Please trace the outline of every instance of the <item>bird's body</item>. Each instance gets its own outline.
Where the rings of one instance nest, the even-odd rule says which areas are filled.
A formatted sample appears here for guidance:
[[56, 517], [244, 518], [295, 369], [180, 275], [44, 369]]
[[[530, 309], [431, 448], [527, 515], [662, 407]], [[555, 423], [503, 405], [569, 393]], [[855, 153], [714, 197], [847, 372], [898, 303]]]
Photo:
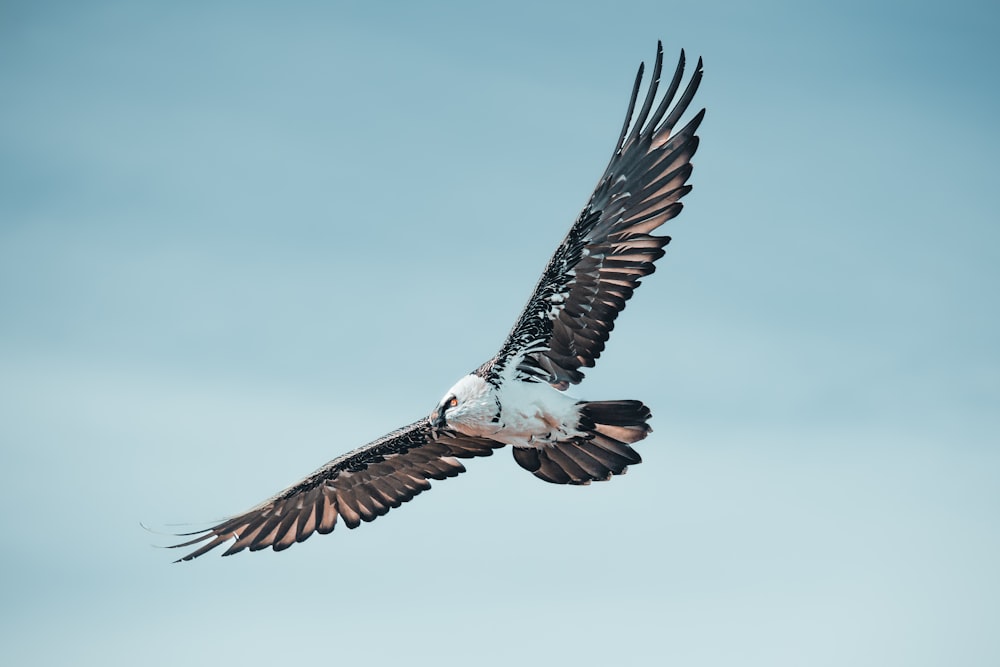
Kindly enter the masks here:
[[684, 68], [683, 53], [665, 94], [653, 110], [662, 64], [662, 45], [657, 52], [650, 89], [636, 115], [636, 102], [644, 68], [639, 69], [623, 127], [610, 162], [589, 201], [547, 265], [533, 293], [499, 352], [475, 371], [458, 379], [429, 416], [331, 461], [306, 478], [251, 509], [174, 546], [201, 545], [182, 559], [189, 560], [233, 539], [225, 554], [269, 548], [279, 551], [316, 533], [331, 532], [339, 518], [350, 528], [378, 517], [430, 487], [430, 480], [454, 476], [466, 470], [458, 459], [491, 455], [495, 449], [510, 446], [516, 463], [547, 482], [583, 485], [619, 474], [642, 460], [631, 445], [648, 436], [650, 410], [637, 400], [581, 401], [564, 391], [584, 378], [582, 368], [592, 367], [604, 348], [616, 318], [644, 276], [651, 274], [670, 237], [650, 234], [681, 211], [680, 199], [690, 191], [691, 158], [698, 146], [697, 130], [705, 110], [700, 111], [677, 132], [673, 131], [697, 90], [702, 72], [701, 61], [675, 104]]
[[[545, 444], [583, 435], [578, 429], [579, 416], [578, 401], [546, 384], [534, 382], [508, 381], [501, 384], [502, 390], [475, 374], [469, 374], [460, 379], [449, 391], [442, 401], [442, 406], [446, 406], [452, 396], [456, 398], [457, 406], [446, 410], [447, 420], [439, 422], [440, 427], [447, 426], [465, 435], [488, 438], [506, 445], [525, 447], [541, 447]], [[432, 414], [432, 421], [442, 414], [440, 408]]]

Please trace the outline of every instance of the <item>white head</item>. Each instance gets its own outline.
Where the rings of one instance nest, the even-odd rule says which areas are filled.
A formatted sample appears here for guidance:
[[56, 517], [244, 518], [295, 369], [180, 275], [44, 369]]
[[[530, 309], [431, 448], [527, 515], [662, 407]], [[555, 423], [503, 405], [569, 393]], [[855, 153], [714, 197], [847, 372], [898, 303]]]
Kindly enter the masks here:
[[435, 428], [451, 427], [464, 432], [469, 432], [474, 427], [492, 419], [499, 412], [495, 401], [490, 397], [489, 386], [481, 377], [471, 374], [462, 378], [448, 391], [430, 416], [430, 422]]

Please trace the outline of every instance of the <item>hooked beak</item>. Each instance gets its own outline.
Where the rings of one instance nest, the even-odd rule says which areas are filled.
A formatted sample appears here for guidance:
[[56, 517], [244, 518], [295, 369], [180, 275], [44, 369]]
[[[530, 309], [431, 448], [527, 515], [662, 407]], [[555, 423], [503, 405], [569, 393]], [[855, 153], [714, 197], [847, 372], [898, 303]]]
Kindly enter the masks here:
[[440, 406], [431, 413], [429, 420], [433, 428], [438, 429], [446, 428], [447, 424], [444, 413], [444, 406]]

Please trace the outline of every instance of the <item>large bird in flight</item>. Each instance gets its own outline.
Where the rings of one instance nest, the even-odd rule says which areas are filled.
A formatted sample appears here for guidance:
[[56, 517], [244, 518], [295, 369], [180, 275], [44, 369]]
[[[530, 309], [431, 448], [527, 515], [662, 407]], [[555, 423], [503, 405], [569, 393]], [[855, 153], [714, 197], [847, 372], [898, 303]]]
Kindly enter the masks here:
[[350, 529], [383, 515], [430, 487], [430, 480], [441, 480], [466, 471], [459, 459], [491, 455], [495, 449], [510, 445], [516, 463], [544, 481], [560, 484], [586, 484], [620, 474], [642, 460], [631, 445], [649, 435], [650, 410], [637, 400], [581, 401], [564, 392], [584, 378], [582, 367], [593, 367], [605, 346], [617, 316], [644, 276], [651, 274], [671, 237], [650, 234], [680, 212], [699, 139], [695, 134], [704, 114], [703, 108], [675, 133], [703, 77], [701, 60], [675, 103], [685, 68], [684, 51], [659, 103], [654, 107], [661, 76], [663, 52], [659, 44], [648, 91], [636, 114], [644, 67], [639, 66], [624, 123], [610, 161], [587, 204], [548, 263], [527, 304], [497, 355], [450, 388], [428, 416], [327, 463], [309, 476], [249, 510], [202, 531], [183, 535], [194, 538], [171, 547], [196, 547], [180, 560], [191, 560], [232, 540], [223, 555], [272, 548], [278, 552], [314, 534], [331, 532], [340, 518]]

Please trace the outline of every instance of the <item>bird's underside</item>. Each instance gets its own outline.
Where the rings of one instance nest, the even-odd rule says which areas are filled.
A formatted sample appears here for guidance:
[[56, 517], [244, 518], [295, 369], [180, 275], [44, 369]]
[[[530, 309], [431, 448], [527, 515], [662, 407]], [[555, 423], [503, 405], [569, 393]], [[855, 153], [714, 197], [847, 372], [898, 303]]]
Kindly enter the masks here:
[[430, 415], [328, 463], [309, 476], [249, 510], [205, 530], [185, 535], [192, 539], [170, 546], [194, 548], [180, 560], [190, 560], [229, 542], [223, 555], [272, 548], [278, 552], [317, 533], [329, 533], [339, 521], [351, 529], [382, 515], [431, 487], [430, 481], [456, 476], [466, 470], [460, 459], [492, 455], [495, 449], [510, 446], [516, 463], [547, 482], [581, 485], [618, 475], [642, 460], [631, 445], [648, 436], [650, 410], [635, 400], [578, 401], [563, 391], [584, 378], [582, 369], [595, 366], [618, 316], [643, 277], [652, 273], [670, 238], [650, 234], [680, 212], [698, 143], [696, 133], [704, 108], [675, 132], [702, 79], [701, 60], [678, 98], [685, 64], [683, 51], [665, 92], [656, 103], [664, 54], [659, 44], [649, 89], [638, 112], [636, 108], [644, 67], [639, 68], [623, 126], [610, 162], [588, 203], [548, 263], [532, 295], [497, 355], [452, 386]]

